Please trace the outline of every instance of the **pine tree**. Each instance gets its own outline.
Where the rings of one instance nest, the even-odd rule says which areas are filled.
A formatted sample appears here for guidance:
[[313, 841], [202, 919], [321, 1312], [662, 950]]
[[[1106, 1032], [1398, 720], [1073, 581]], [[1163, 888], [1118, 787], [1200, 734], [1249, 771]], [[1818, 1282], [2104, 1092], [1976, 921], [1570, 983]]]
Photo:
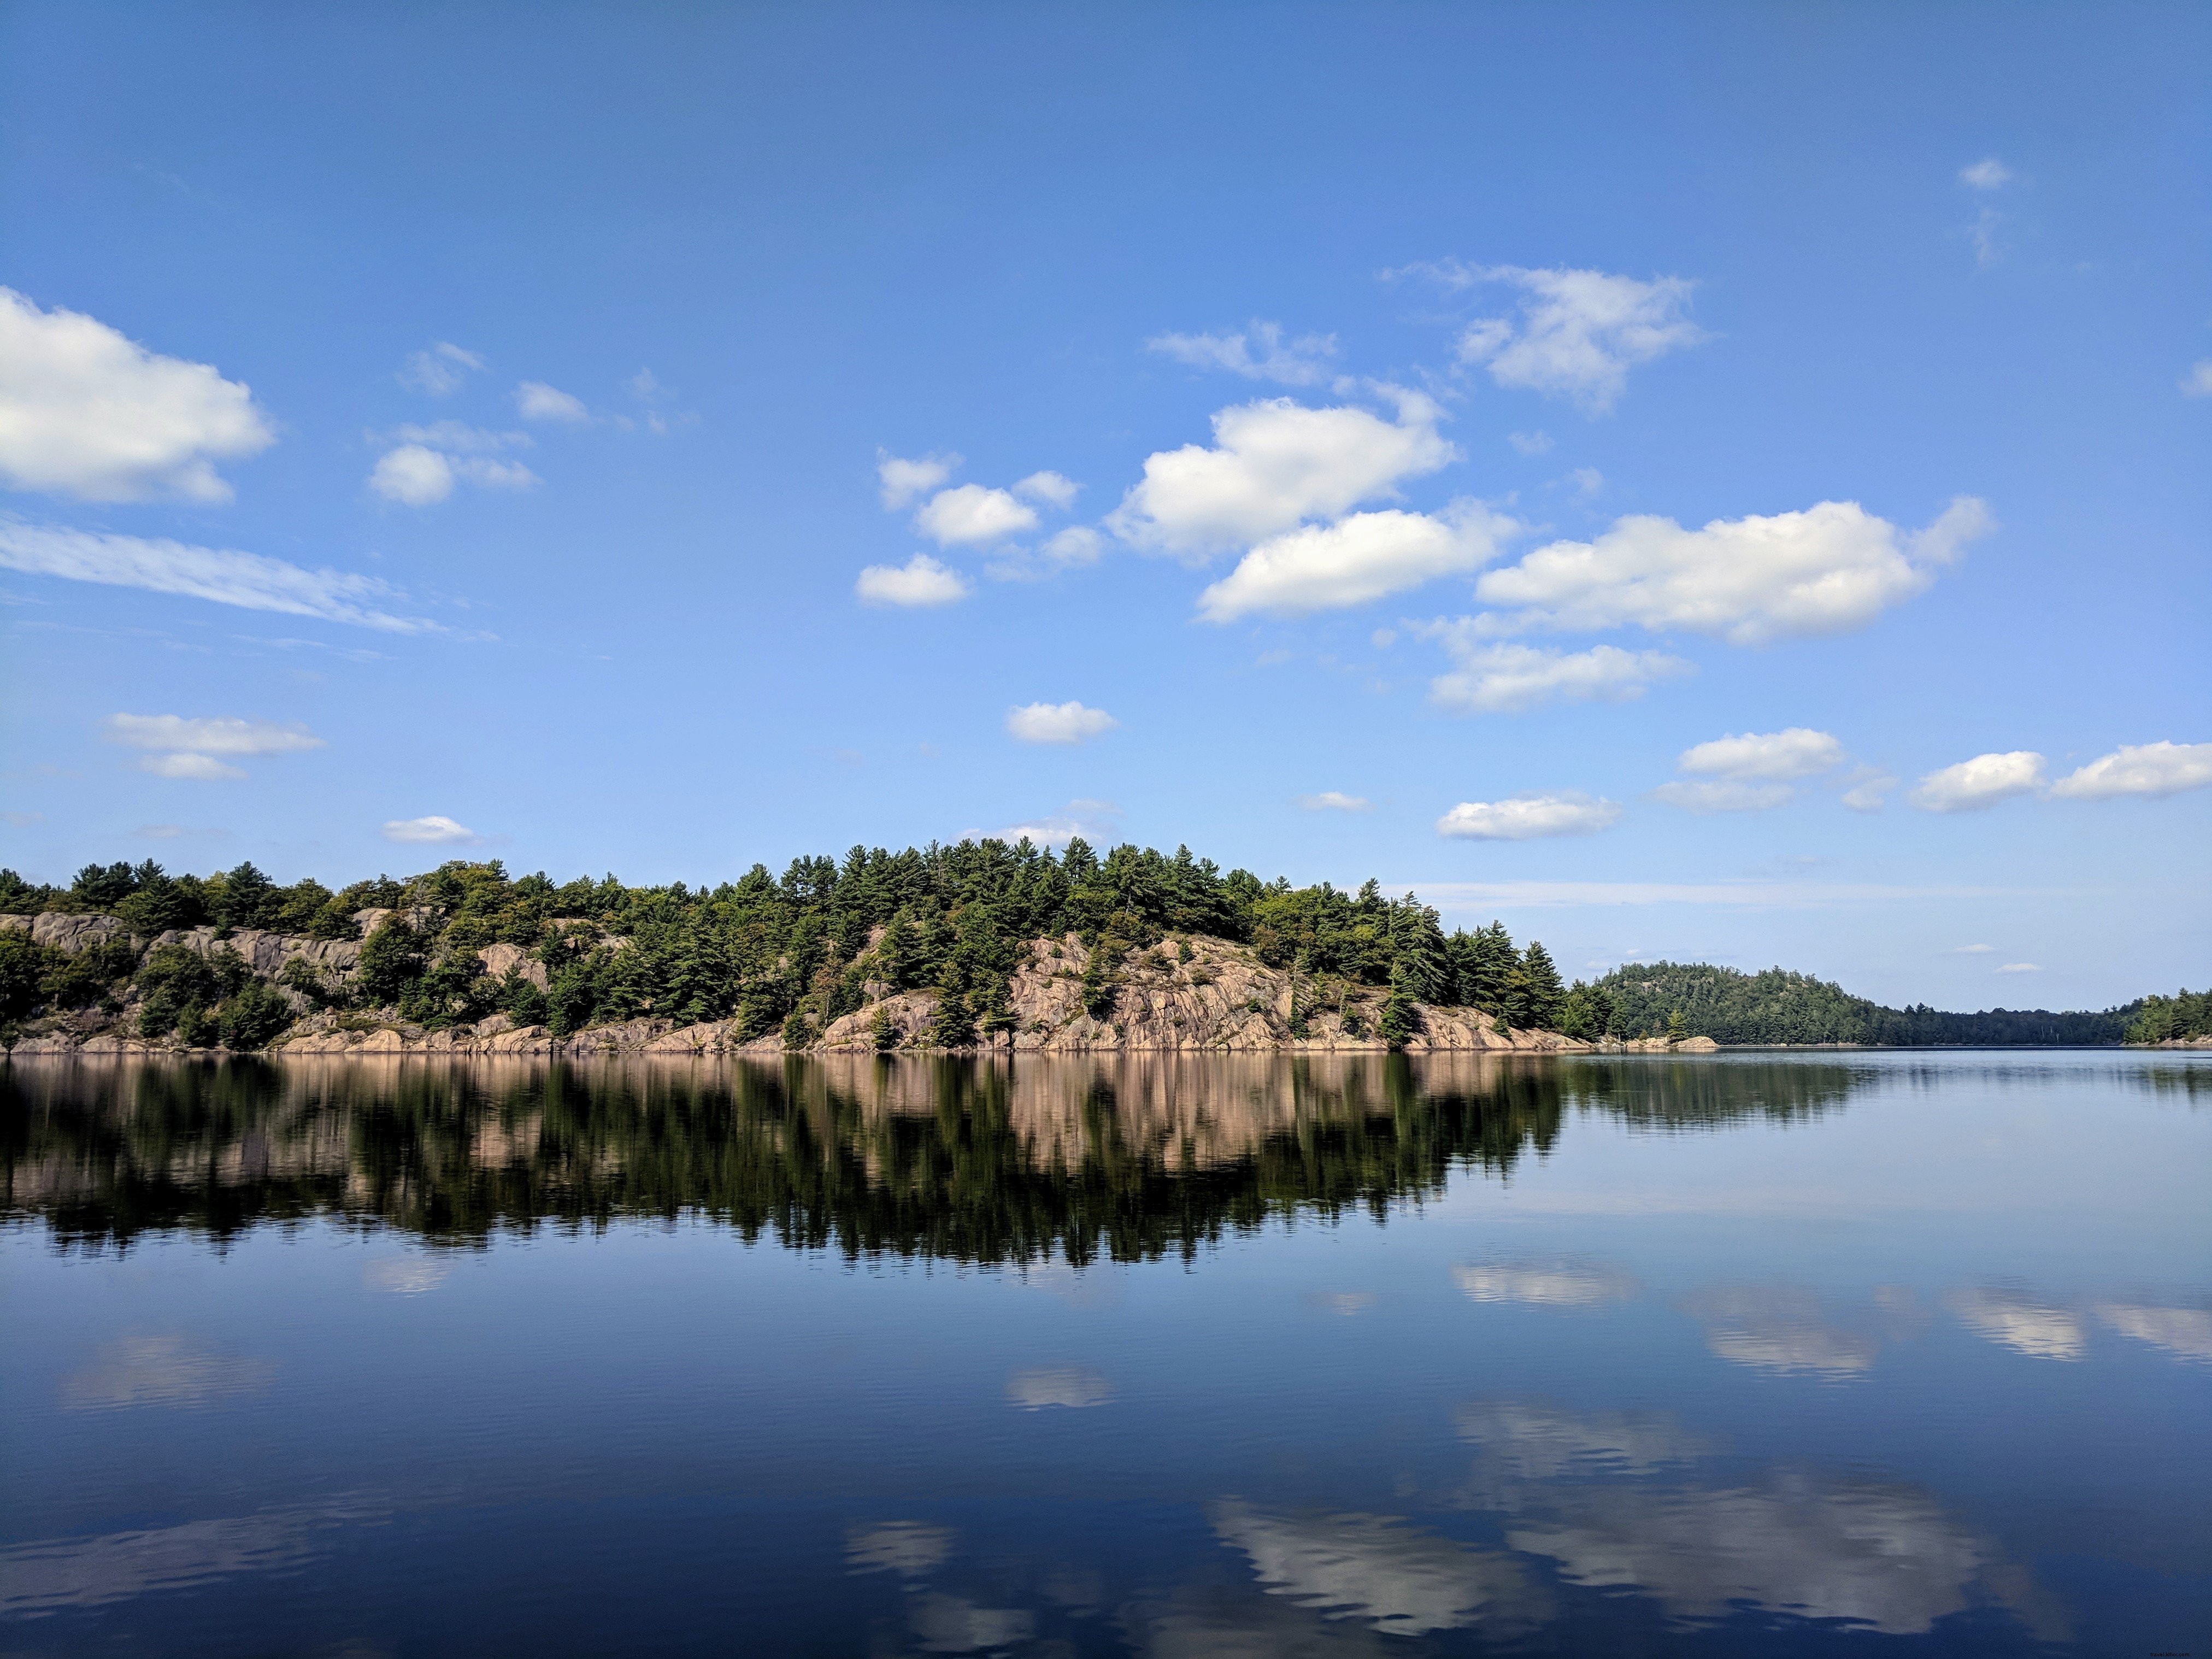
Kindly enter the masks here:
[[1409, 893], [1401, 908], [1395, 931], [1396, 948], [1394, 973], [1401, 966], [1410, 982], [1412, 994], [1421, 1002], [1433, 1006], [1446, 1006], [1456, 1000], [1456, 975], [1436, 910], [1422, 905]]
[[1521, 1001], [1526, 1025], [1532, 1029], [1550, 1030], [1558, 1029], [1565, 989], [1554, 964], [1540, 942], [1532, 940], [1522, 956]]
[[1384, 1004], [1379, 1021], [1381, 1033], [1392, 1050], [1402, 1048], [1407, 1040], [1423, 1029], [1411, 970], [1402, 963], [1393, 972], [1389, 995]]
[[1680, 1042], [1690, 1035], [1686, 1019], [1680, 1008], [1677, 1006], [1670, 1012], [1665, 1032], [1666, 1040], [1670, 1044]]
[[889, 1053], [897, 1046], [897, 1035], [891, 1020], [888, 1001], [879, 1001], [875, 1007], [869, 1026], [872, 1048], [878, 1053]]

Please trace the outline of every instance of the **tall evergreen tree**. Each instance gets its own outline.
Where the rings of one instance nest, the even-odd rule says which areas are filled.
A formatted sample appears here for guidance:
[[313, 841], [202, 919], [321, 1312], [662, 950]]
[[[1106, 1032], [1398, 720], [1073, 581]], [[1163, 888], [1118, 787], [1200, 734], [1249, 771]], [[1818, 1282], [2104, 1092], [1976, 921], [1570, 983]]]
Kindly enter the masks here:
[[1532, 940], [1522, 955], [1522, 1003], [1525, 1025], [1534, 1030], [1557, 1030], [1565, 993], [1562, 980], [1550, 957], [1540, 942]]

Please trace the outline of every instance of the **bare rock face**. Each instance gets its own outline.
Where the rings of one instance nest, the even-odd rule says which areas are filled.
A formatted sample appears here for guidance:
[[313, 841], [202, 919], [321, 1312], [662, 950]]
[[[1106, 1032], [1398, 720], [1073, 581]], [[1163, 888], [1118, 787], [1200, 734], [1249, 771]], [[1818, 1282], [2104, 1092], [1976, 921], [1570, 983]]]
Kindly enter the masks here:
[[498, 942], [481, 948], [477, 953], [488, 975], [495, 980], [504, 980], [510, 969], [519, 969], [522, 977], [542, 991], [548, 988], [549, 978], [545, 964], [520, 947], [507, 942]]
[[274, 978], [295, 958], [303, 958], [319, 971], [342, 977], [354, 972], [362, 946], [356, 941], [320, 940], [256, 929], [240, 929], [222, 939], [213, 928], [204, 927], [186, 930], [167, 930], [151, 940], [152, 947], [182, 946], [205, 958], [227, 947], [240, 955], [258, 975]]
[[128, 928], [118, 918], [103, 915], [69, 915], [50, 912], [31, 916], [12, 915], [0, 915], [0, 928], [28, 933], [34, 943], [74, 955], [120, 936], [128, 936]]

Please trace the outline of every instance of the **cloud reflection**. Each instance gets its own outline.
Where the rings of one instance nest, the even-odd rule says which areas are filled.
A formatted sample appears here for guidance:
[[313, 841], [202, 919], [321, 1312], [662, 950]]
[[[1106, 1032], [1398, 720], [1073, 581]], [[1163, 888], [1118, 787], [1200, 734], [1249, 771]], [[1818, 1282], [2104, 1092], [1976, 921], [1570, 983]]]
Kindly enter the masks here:
[[1082, 1408], [1102, 1406], [1114, 1398], [1114, 1385], [1096, 1371], [1073, 1367], [1030, 1369], [1017, 1372], [1008, 1378], [1006, 1391], [1009, 1401], [1019, 1408], [1031, 1410], [1052, 1407]]
[[447, 1278], [452, 1267], [447, 1261], [417, 1256], [373, 1259], [363, 1265], [362, 1281], [365, 1287], [373, 1291], [406, 1295], [420, 1294], [436, 1289]]
[[963, 1598], [945, 1594], [933, 1594], [917, 1598], [909, 1610], [909, 1624], [921, 1651], [927, 1653], [966, 1653], [1007, 1648], [1030, 1640], [1035, 1632], [1035, 1615], [1023, 1610], [985, 1607]]
[[2163, 1349], [2185, 1360], [2212, 1364], [2212, 1312], [2203, 1309], [2104, 1304], [2094, 1310], [2100, 1319], [2123, 1334]]
[[1464, 1294], [1477, 1303], [1510, 1303], [1544, 1307], [1590, 1307], [1631, 1298], [1641, 1289], [1637, 1279], [1622, 1270], [1598, 1263], [1523, 1262], [1460, 1264], [1452, 1270], [1455, 1280]]
[[951, 1556], [957, 1534], [951, 1529], [914, 1521], [892, 1521], [868, 1528], [852, 1528], [847, 1534], [848, 1571], [855, 1575], [889, 1571], [908, 1579], [921, 1577], [945, 1563]]
[[1784, 1285], [1717, 1285], [1685, 1298], [1681, 1306], [1705, 1326], [1708, 1349], [1723, 1360], [1772, 1375], [1808, 1374], [1837, 1381], [1854, 1377], [1870, 1370], [1880, 1351], [1879, 1340], [1864, 1332], [1835, 1326], [1826, 1322], [1819, 1298], [1810, 1291]]
[[0, 1549], [0, 1616], [33, 1616], [130, 1600], [153, 1592], [191, 1588], [234, 1576], [291, 1568], [320, 1553], [324, 1534], [347, 1524], [374, 1524], [388, 1518], [388, 1510], [361, 1500], [343, 1498], [329, 1503], [85, 1538], [42, 1540]]
[[129, 1337], [101, 1346], [92, 1365], [64, 1379], [59, 1387], [60, 1401], [66, 1410], [113, 1409], [142, 1407], [200, 1407], [222, 1400], [252, 1396], [265, 1391], [275, 1372], [274, 1364], [264, 1359], [223, 1355], [195, 1345], [188, 1337], [174, 1334]]
[[2043, 1302], [2020, 1291], [2000, 1289], [1978, 1289], [1956, 1292], [1947, 1299], [1954, 1312], [1972, 1330], [1989, 1340], [2033, 1358], [2074, 1362], [2083, 1358], [2087, 1335], [2081, 1319], [2069, 1310]]
[[1270, 1513], [1233, 1500], [1214, 1504], [1210, 1513], [1217, 1536], [1249, 1556], [1256, 1576], [1271, 1594], [1285, 1596], [1330, 1619], [1358, 1619], [1385, 1633], [1406, 1637], [1477, 1625], [1492, 1632], [1530, 1627], [1549, 1613], [1548, 1604], [1515, 1562], [1503, 1553], [1477, 1550], [1408, 1526], [1395, 1517], [1359, 1514], [1297, 1517]]
[[1601, 1479], [1643, 1476], [1717, 1451], [1715, 1443], [1687, 1433], [1671, 1419], [1650, 1413], [1573, 1414], [1541, 1401], [1484, 1400], [1466, 1403], [1455, 1415], [1460, 1437], [1480, 1446], [1489, 1470], [1516, 1481], [1530, 1482], [1562, 1478]]

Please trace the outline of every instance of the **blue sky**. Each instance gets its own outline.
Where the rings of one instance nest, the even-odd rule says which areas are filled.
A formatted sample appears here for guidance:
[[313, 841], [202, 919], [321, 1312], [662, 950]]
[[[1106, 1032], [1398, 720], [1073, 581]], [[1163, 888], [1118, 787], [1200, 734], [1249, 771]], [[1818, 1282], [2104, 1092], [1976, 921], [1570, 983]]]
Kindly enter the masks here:
[[342, 879], [493, 854], [516, 868], [710, 882], [802, 854], [1030, 827], [1193, 849], [1270, 875], [1414, 888], [1469, 925], [1498, 915], [1578, 973], [1657, 954], [1806, 968], [1885, 1000], [1957, 1006], [2102, 1005], [2211, 969], [2212, 707], [2205, 658], [2212, 386], [2210, 17], [2200, 8], [1009, 8], [130, 9], [17, 4], [1, 17], [0, 392], [1, 861], [46, 879], [119, 856]]

